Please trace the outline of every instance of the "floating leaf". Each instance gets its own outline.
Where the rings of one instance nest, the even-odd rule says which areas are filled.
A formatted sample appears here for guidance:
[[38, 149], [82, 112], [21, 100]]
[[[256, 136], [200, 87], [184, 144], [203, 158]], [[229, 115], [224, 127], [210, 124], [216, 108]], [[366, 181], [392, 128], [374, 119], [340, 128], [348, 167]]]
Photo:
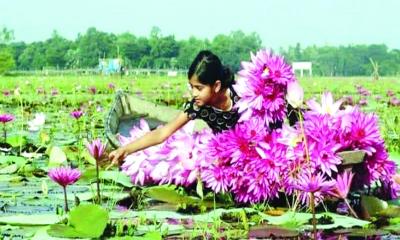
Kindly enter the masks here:
[[367, 219], [378, 214], [380, 212], [387, 208], [388, 206], [387, 202], [384, 201], [373, 196], [368, 196], [365, 195], [361, 196], [361, 206], [363, 213], [363, 218]]
[[81, 205], [71, 210], [69, 214], [69, 225], [62, 225], [60, 224], [52, 225], [48, 231], [51, 236], [60, 237], [81, 237], [96, 238], [100, 237], [103, 233], [108, 221], [109, 217], [108, 212], [100, 206], [92, 204], [88, 204], [84, 205]]
[[67, 159], [65, 154], [63, 150], [59, 147], [55, 146], [53, 146], [50, 151], [49, 158], [49, 167], [54, 167], [59, 166], [64, 163]]
[[7, 144], [8, 142], [11, 146], [15, 148], [15, 147], [19, 147], [23, 146], [27, 143], [27, 139], [26, 136], [22, 135], [15, 135], [13, 136], [7, 137]]
[[3, 168], [0, 168], [0, 174], [10, 174], [15, 173], [18, 169], [18, 168], [17, 164], [12, 164]]
[[47, 225], [56, 223], [60, 221], [60, 217], [54, 214], [40, 214], [36, 215], [17, 215], [0, 217], [0, 223], [4, 224], [15, 225], [27, 225], [31, 226], [40, 225]]
[[109, 180], [120, 184], [126, 187], [130, 188], [134, 186], [131, 182], [130, 178], [125, 174], [119, 171], [100, 171], [99, 176], [100, 179]]
[[165, 202], [176, 204], [191, 204], [200, 203], [200, 199], [193, 197], [189, 196], [185, 196], [179, 193], [175, 190], [175, 186], [161, 185], [163, 186], [157, 186], [151, 187], [146, 189], [146, 194], [153, 199]]

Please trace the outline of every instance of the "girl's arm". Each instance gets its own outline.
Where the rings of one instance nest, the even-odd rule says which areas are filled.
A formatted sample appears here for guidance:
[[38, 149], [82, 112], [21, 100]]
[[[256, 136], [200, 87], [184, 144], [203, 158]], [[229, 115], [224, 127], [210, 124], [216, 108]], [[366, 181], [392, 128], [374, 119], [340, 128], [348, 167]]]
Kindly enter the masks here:
[[147, 133], [143, 136], [132, 142], [113, 151], [109, 154], [109, 158], [112, 162], [112, 164], [116, 164], [123, 160], [127, 155], [135, 152], [161, 143], [164, 141], [176, 131], [182, 127], [190, 120], [187, 114], [182, 111], [177, 117], [162, 127]]

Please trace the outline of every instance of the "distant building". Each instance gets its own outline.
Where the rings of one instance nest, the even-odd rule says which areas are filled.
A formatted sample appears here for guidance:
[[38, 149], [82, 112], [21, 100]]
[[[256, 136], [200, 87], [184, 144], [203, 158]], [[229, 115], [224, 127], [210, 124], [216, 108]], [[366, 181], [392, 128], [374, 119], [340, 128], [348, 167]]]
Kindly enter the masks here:
[[309, 76], [312, 76], [312, 62], [293, 62], [292, 64], [292, 68], [295, 73], [297, 71], [295, 70], [300, 70], [300, 75], [302, 78], [304, 74], [304, 70], [305, 70], [309, 72]]
[[98, 67], [100, 72], [104, 73], [102, 74], [107, 74], [118, 73], [121, 71], [122, 67], [122, 60], [117, 58], [112, 59], [108, 59], [100, 58], [99, 61], [99, 65]]

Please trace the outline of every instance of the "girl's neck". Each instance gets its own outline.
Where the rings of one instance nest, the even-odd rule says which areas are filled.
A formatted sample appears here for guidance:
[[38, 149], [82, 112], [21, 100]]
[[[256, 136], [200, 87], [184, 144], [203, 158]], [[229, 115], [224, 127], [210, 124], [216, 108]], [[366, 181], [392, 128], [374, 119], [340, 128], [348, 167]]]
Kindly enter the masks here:
[[217, 95], [213, 104], [212, 103], [212, 107], [216, 108], [223, 111], [230, 111], [232, 107], [233, 104], [230, 96], [230, 92], [229, 87], [222, 92], [218, 94]]

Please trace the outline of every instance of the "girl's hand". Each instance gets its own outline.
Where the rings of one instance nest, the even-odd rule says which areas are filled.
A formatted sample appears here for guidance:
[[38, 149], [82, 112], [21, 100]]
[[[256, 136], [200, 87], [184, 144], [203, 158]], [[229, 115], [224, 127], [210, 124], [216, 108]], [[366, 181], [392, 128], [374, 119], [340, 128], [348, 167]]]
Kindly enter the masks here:
[[109, 166], [116, 165], [120, 165], [123, 161], [124, 158], [128, 155], [128, 151], [123, 147], [121, 147], [117, 149], [111, 152], [110, 152], [109, 156], [109, 160], [111, 160], [111, 165]]

